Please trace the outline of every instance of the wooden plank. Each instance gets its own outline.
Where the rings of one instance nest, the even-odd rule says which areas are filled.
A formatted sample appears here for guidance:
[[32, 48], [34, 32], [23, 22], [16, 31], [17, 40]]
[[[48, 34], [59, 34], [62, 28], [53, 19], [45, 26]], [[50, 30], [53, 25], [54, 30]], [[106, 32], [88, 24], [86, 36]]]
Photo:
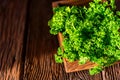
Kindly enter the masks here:
[[120, 80], [120, 63], [118, 64], [116, 64], [107, 68], [106, 67], [104, 71], [102, 71], [103, 79], [104, 80]]
[[25, 25], [26, 14], [27, 0], [0, 0], [0, 80], [19, 80], [20, 78], [21, 58], [23, 47], [23, 41]]
[[28, 36], [27, 43], [26, 56], [25, 60], [24, 75], [24, 80], [102, 80], [102, 76], [101, 73], [94, 76], [90, 76], [88, 72], [88, 70], [71, 73], [67, 73], [66, 74], [65, 69], [63, 64], [56, 64], [54, 59], [54, 55], [56, 52], [59, 45], [58, 43], [57, 36], [50, 35], [49, 32], [49, 27], [47, 25], [48, 20], [51, 18], [52, 14], [52, 0], [31, 0], [30, 4], [28, 20]]

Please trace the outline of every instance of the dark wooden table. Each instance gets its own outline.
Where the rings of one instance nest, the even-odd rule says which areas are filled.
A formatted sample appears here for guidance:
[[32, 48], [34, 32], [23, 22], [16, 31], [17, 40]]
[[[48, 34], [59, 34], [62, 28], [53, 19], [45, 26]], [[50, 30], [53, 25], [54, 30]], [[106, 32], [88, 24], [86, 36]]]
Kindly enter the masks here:
[[[58, 45], [57, 37], [49, 34], [49, 28], [47, 25], [47, 21], [51, 18], [52, 14], [52, 8], [51, 4], [53, 0], [0, 0], [0, 80], [120, 80], [120, 64], [116, 64], [107, 68], [99, 74], [92, 76], [89, 75], [88, 70], [71, 73], [65, 73], [64, 66], [63, 64], [56, 64], [54, 60], [54, 55], [56, 52]], [[117, 0], [117, 3], [120, 2], [119, 0]]]

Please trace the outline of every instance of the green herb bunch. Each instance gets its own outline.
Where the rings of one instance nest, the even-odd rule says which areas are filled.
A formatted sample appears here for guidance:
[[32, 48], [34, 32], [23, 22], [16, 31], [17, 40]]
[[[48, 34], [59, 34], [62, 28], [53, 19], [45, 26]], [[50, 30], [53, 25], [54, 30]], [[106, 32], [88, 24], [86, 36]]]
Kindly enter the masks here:
[[63, 62], [62, 58], [66, 58], [71, 62], [78, 60], [79, 62], [79, 64], [84, 64], [88, 61], [90, 61], [97, 64], [98, 65], [88, 71], [91, 73], [89, 74], [93, 75], [100, 72], [105, 67], [109, 66], [120, 59], [120, 12], [118, 11], [116, 11], [115, 0], [105, 1], [106, 2], [101, 2], [101, 0], [95, 0], [92, 2], [90, 2], [88, 7], [72, 6], [64, 6], [58, 7], [53, 9], [54, 13], [54, 14], [51, 20], [49, 20], [48, 24], [50, 27], [50, 33], [56, 35], [60, 32], [63, 34], [64, 38], [62, 44], [64, 48], [64, 52], [59, 46], [57, 54], [55, 54], [55, 58], [56, 62], [61, 63]]

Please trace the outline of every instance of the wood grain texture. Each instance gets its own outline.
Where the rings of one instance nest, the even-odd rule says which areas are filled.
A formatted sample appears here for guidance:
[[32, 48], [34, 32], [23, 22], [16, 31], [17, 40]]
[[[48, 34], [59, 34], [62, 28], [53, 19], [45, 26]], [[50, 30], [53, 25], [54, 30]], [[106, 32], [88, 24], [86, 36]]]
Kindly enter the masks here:
[[24, 30], [25, 26], [25, 22], [26, 8], [27, 0], [0, 0], [0, 80], [19, 80], [20, 76], [21, 61], [21, 57], [23, 45]]
[[[51, 4], [53, 5], [51, 6], [56, 7], [60, 5], [71, 5], [69, 6], [74, 5], [80, 5], [81, 6], [88, 5], [89, 1], [90, 2], [94, 0], [59, 0], [61, 1], [56, 1]], [[86, 5], [86, 3], [87, 3], [87, 4]]]
[[28, 22], [28, 33], [27, 46], [25, 62], [24, 72], [24, 76], [23, 79], [26, 80], [102, 80], [102, 73], [100, 73], [94, 76], [90, 76], [88, 72], [88, 70], [71, 73], [67, 73], [66, 74], [65, 69], [63, 64], [56, 64], [54, 60], [54, 55], [56, 52], [59, 45], [58, 43], [57, 36], [50, 35], [49, 32], [49, 27], [47, 25], [48, 20], [52, 17], [52, 0], [31, 0], [30, 4]]
[[116, 64], [107, 68], [104, 68], [106, 69], [102, 72], [103, 76], [103, 80], [120, 80], [120, 63]]

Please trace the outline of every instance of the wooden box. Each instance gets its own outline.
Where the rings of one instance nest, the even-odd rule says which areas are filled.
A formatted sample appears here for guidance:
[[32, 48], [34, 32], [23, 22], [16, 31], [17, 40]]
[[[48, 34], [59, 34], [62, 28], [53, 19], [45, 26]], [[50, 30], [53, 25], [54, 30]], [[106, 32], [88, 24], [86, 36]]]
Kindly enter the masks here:
[[[65, 59], [63, 59], [64, 63], [65, 69], [67, 73], [72, 72], [83, 70], [89, 69], [95, 66], [96, 64], [89, 62], [87, 62], [87, 63], [83, 65], [79, 65], [78, 62], [79, 61], [69, 62]], [[86, 5], [92, 0], [83, 0], [79, 1], [79, 0], [78, 1], [68, 0], [70, 1], [66, 0], [64, 1], [57, 1], [52, 3], [53, 8], [54, 8], [60, 5], [71, 5], [69, 6], [74, 5], [78, 5], [81, 6]], [[63, 48], [62, 45], [63, 38], [61, 33], [59, 33], [58, 36], [59, 43], [62, 48]]]
[[[87, 64], [80, 65], [79, 66], [78, 61], [70, 62], [67, 61], [67, 59], [63, 59], [65, 68], [65, 70], [67, 73], [72, 72], [84, 70], [90, 69], [97, 65], [97, 64], [90, 62], [85, 63]], [[93, 0], [75, 0], [77, 1], [73, 0], [60, 0], [62, 1], [57, 1], [52, 3], [53, 8], [54, 8], [60, 5], [67, 5], [71, 6], [74, 5], [83, 6], [84, 5], [88, 5], [89, 2]], [[62, 44], [63, 38], [61, 33], [59, 33], [58, 36], [59, 43], [60, 47], [62, 47], [63, 50]], [[117, 62], [114, 64], [119, 63], [119, 61]], [[106, 0], [102, 0], [104, 1]]]

